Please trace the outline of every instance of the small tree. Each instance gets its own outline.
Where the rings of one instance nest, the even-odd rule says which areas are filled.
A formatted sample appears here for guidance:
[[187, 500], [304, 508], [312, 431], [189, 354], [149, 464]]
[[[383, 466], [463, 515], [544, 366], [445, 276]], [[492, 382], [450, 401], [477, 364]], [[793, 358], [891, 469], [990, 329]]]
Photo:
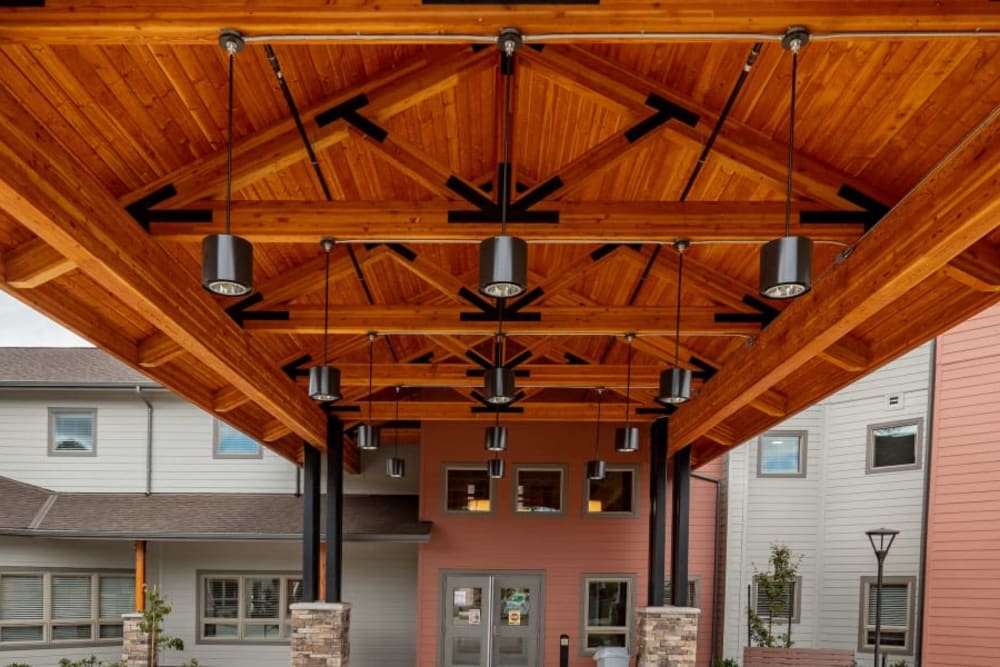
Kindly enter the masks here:
[[[156, 586], [145, 589], [145, 607], [143, 613], [143, 618], [139, 625], [141, 631], [149, 635], [149, 642], [150, 648], [147, 660], [147, 667], [155, 667], [157, 663], [157, 656], [161, 650], [169, 650], [184, 651], [184, 644], [181, 638], [164, 634], [162, 624], [165, 617], [171, 613], [173, 607], [160, 596]], [[198, 667], [198, 661], [193, 659], [188, 663], [184, 663], [184, 667]]]
[[768, 618], [766, 623], [752, 606], [748, 606], [748, 613], [750, 624], [751, 640], [763, 647], [792, 647], [790, 618], [786, 634], [775, 636], [773, 632], [775, 620], [787, 603], [791, 606], [791, 596], [802, 554], [793, 555], [788, 547], [784, 545], [772, 544], [769, 562], [770, 566], [767, 572], [756, 571], [755, 577], [758, 593], [758, 600], [763, 595]]

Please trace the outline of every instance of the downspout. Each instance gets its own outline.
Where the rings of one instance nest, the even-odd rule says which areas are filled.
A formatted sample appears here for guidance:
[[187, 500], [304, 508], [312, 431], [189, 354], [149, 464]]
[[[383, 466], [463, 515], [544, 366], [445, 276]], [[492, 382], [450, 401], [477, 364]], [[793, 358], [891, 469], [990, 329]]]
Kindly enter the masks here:
[[152, 466], [153, 444], [153, 407], [149, 400], [143, 395], [141, 386], [137, 385], [135, 388], [137, 397], [147, 406], [146, 450], [145, 483], [145, 496], [151, 495], [152, 489]]
[[926, 445], [921, 531], [919, 592], [918, 597], [919, 612], [917, 616], [917, 638], [914, 655], [916, 667], [921, 666], [925, 610], [925, 594], [926, 590], [928, 534], [931, 473], [932, 436], [935, 410], [937, 355], [938, 342], [935, 338], [931, 344], [930, 357], [929, 386], [926, 435], [927, 447]]
[[711, 630], [712, 635], [711, 650], [709, 664], [714, 665], [718, 658], [717, 654], [719, 615], [718, 592], [721, 578], [719, 570], [720, 566], [719, 539], [722, 529], [722, 489], [721, 480], [694, 471], [690, 477], [703, 480], [714, 484], [716, 488], [716, 505], [715, 509], [716, 519], [716, 527], [713, 538], [713, 580]]

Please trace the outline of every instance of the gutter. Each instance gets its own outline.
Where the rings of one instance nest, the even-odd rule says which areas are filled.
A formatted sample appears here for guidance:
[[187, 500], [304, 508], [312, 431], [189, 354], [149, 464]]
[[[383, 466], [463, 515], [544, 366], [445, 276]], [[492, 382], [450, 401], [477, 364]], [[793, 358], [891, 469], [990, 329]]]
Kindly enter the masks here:
[[[217, 533], [197, 532], [193, 533], [175, 532], [147, 532], [143, 533], [124, 531], [120, 532], [112, 531], [107, 532], [79, 530], [53, 530], [22, 528], [0, 528], [0, 536], [77, 539], [118, 540], [130, 541], [142, 540], [151, 541], [160, 540], [183, 541], [292, 541], [301, 540], [302, 533]], [[430, 538], [430, 526], [427, 533], [345, 533], [344, 538], [345, 542], [383, 542], [428, 543]]]
[[918, 612], [916, 622], [916, 632], [917, 638], [914, 649], [914, 659], [917, 666], [921, 665], [925, 615], [925, 608], [927, 565], [928, 529], [930, 496], [933, 432], [935, 409], [938, 340], [934, 339], [931, 344], [930, 359], [928, 404], [926, 433], [927, 443], [925, 457], [924, 480], [921, 526], [921, 541], [919, 559], [919, 574]]
[[145, 487], [145, 495], [150, 496], [152, 492], [152, 467], [153, 445], [153, 407], [149, 400], [142, 394], [142, 385], [135, 385], [135, 391], [137, 396], [146, 405], [147, 409], [146, 442], [146, 459], [145, 474], [146, 478]]

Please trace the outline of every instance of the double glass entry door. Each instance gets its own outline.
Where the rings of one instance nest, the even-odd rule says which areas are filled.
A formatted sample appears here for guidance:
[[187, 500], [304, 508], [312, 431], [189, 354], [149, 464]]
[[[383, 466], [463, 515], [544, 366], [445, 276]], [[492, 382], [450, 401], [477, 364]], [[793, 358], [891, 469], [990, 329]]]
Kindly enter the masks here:
[[443, 667], [540, 667], [539, 655], [541, 616], [543, 608], [541, 574], [496, 573], [492, 574], [445, 574], [442, 622], [443, 630]]

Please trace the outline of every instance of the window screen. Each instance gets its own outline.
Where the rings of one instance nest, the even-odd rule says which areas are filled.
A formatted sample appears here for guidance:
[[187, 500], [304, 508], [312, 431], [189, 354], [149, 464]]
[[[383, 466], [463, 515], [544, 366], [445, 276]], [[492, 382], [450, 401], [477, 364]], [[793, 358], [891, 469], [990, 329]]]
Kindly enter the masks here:
[[229, 457], [240, 458], [261, 456], [261, 446], [256, 441], [225, 423], [220, 421], [217, 425], [217, 433], [215, 453], [216, 457]]
[[51, 434], [50, 452], [59, 453], [93, 453], [95, 449], [95, 440], [94, 429], [96, 412], [92, 410], [64, 410], [50, 410]]
[[779, 433], [764, 434], [759, 441], [758, 476], [798, 476], [805, 473], [804, 446], [806, 438], [804, 433]]

